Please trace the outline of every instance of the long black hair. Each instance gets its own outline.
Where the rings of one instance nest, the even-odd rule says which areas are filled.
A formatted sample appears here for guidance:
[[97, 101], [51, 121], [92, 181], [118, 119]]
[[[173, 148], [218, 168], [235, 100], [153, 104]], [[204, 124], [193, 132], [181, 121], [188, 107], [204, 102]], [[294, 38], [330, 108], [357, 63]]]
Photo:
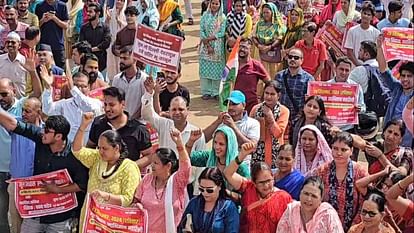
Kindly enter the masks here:
[[178, 170], [179, 166], [177, 157], [175, 152], [172, 150], [168, 148], [158, 148], [155, 153], [160, 160], [163, 165], [168, 165], [166, 164], [171, 163], [172, 166], [171, 167], [170, 174], [172, 174]]
[[227, 198], [227, 196], [225, 182], [222, 172], [216, 167], [208, 167], [203, 170], [198, 179], [199, 184], [202, 179], [209, 180], [213, 181], [215, 185], [219, 186], [221, 189], [219, 193], [219, 198]]

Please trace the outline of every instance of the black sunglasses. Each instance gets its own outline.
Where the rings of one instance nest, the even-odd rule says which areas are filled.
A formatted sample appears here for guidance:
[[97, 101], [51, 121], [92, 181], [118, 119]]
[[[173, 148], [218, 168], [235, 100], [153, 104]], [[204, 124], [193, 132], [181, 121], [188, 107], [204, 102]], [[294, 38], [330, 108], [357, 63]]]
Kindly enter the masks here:
[[202, 193], [206, 192], [210, 194], [214, 192], [216, 188], [205, 188], [199, 187], [199, 191]]
[[10, 94], [7, 92], [2, 92], [1, 91], [0, 96], [5, 97], [6, 97]]
[[364, 216], [366, 216], [367, 213], [369, 216], [369, 217], [373, 217], [377, 215], [379, 213], [376, 213], [372, 211], [368, 211], [364, 209], [361, 210], [361, 215]]
[[292, 59], [297, 60], [301, 59], [303, 57], [292, 55], [288, 55], [288, 59]]

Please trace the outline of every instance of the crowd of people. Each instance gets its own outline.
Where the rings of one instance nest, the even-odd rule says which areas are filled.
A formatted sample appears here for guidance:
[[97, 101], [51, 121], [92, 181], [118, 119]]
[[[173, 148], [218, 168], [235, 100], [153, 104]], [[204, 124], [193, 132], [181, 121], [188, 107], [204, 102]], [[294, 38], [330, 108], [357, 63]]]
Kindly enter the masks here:
[[[400, 233], [414, 231], [413, 140], [414, 128], [414, 61], [387, 61], [384, 54], [384, 28], [397, 27], [413, 30], [413, 0], [314, 0], [204, 0], [201, 4], [201, 19], [199, 23], [199, 63], [200, 93], [202, 100], [219, 103], [223, 72], [231, 51], [237, 48], [238, 71], [229, 96], [224, 99], [227, 109], [203, 129], [189, 121], [190, 90], [179, 82], [184, 67], [180, 64], [175, 72], [139, 62], [133, 56], [135, 33], [139, 24], [183, 38], [185, 44], [186, 26], [195, 24], [190, 0], [184, 0], [186, 23], [179, 3], [173, 0], [84, 0], [0, 0], [0, 233], [22, 233], [83, 232], [87, 203], [84, 198], [89, 194], [97, 203], [139, 208], [148, 212], [147, 226], [150, 233], [196, 232], [231, 233], [298, 233], [302, 232], [323, 233]], [[61, 213], [32, 218], [21, 218], [15, 200], [16, 183], [6, 181], [55, 171], [66, 168], [73, 183], [63, 186], [44, 181], [43, 188], [46, 193], [76, 193], [78, 207]], [[359, 123], [355, 125], [337, 125], [331, 122], [322, 96], [308, 95], [308, 84], [313, 81], [359, 85], [354, 108], [358, 111]], [[330, 45], [319, 39], [316, 33], [331, 25], [343, 33], [343, 56], [339, 56]]]

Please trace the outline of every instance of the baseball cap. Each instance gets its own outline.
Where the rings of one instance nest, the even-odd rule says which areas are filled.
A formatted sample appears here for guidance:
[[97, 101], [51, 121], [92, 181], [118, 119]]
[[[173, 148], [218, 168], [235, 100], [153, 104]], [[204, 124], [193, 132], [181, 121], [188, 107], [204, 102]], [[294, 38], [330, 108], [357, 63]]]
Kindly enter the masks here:
[[231, 92], [229, 98], [228, 96], [227, 101], [230, 101], [236, 104], [245, 103], [246, 103], [246, 99], [244, 94], [242, 94], [244, 93], [238, 90], [235, 90]]

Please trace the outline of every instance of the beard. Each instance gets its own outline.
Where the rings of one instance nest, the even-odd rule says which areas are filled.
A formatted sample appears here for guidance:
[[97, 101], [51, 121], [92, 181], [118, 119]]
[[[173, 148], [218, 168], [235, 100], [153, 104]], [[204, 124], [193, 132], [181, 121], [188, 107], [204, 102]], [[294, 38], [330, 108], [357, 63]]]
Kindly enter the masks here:
[[88, 18], [89, 23], [90, 22], [93, 21], [98, 17], [95, 15], [93, 16]]
[[120, 69], [120, 71], [124, 71], [131, 67], [133, 65], [131, 64], [127, 65], [123, 63], [120, 63], [119, 67]]

